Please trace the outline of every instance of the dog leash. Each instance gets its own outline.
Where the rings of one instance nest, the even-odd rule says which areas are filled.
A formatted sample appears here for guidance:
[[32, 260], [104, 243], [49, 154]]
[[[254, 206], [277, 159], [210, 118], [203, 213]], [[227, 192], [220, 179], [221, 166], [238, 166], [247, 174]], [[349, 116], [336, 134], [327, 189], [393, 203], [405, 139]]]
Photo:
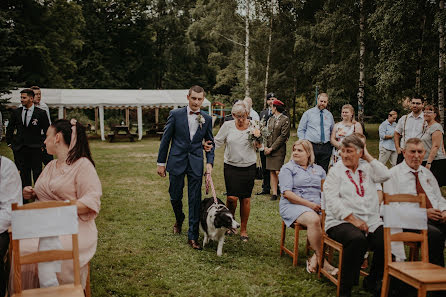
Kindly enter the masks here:
[[209, 192], [209, 187], [211, 187], [213, 198], [214, 200], [214, 204], [218, 204], [218, 202], [216, 194], [215, 189], [211, 175], [208, 173], [206, 173], [206, 196]]

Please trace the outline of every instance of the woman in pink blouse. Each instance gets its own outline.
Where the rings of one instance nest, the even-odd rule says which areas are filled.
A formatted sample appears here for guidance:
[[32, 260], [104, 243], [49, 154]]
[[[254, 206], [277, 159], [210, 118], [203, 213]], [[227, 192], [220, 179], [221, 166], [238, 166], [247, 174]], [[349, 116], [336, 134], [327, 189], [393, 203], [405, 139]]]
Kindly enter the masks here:
[[[79, 248], [82, 286], [85, 288], [88, 264], [95, 253], [97, 245], [97, 232], [95, 220], [100, 208], [100, 198], [102, 194], [102, 188], [91, 155], [84, 126], [72, 119], [71, 122], [67, 120], [57, 120], [48, 129], [45, 143], [48, 153], [58, 157], [46, 166], [37, 181], [34, 189], [29, 186], [24, 188], [23, 195], [25, 199], [35, 198], [39, 201], [52, 201], [77, 200], [77, 205], [79, 229]], [[37, 271], [37, 265], [22, 265], [22, 281], [24, 290], [40, 286]], [[72, 283], [74, 278], [73, 273], [72, 261], [63, 261], [61, 271], [57, 274], [58, 284]], [[21, 253], [26, 254], [38, 250], [38, 239], [21, 241]], [[71, 250], [71, 236], [61, 236], [60, 240], [63, 247]]]

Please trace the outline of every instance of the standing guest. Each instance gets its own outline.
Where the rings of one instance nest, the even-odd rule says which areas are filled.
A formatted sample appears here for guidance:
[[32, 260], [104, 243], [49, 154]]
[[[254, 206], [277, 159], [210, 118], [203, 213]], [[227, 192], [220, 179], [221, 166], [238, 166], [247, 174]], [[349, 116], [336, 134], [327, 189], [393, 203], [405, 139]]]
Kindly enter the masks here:
[[[315, 273], [321, 256], [321, 242], [322, 236], [321, 223], [319, 215], [321, 211], [321, 189], [322, 181], [325, 180], [326, 174], [321, 166], [314, 164], [314, 155], [311, 143], [306, 140], [298, 140], [293, 145], [293, 150], [291, 160], [282, 167], [279, 174], [279, 179], [282, 194], [279, 205], [280, 214], [286, 225], [289, 227], [296, 222], [307, 227], [307, 234], [309, 242], [315, 253], [307, 262], [307, 271], [310, 273]], [[335, 270], [328, 262], [324, 264], [329, 266], [332, 274], [336, 274]]]
[[6, 157], [0, 155], [0, 296], [5, 296], [8, 274], [3, 260], [8, 250], [9, 242], [9, 238], [8, 229], [11, 224], [11, 204], [16, 203], [21, 204], [22, 198], [22, 190], [20, 177], [17, 169], [14, 163]]
[[[199, 86], [194, 86], [189, 89], [187, 97], [189, 103], [187, 107], [172, 110], [169, 115], [159, 149], [157, 163], [157, 173], [162, 177], [166, 177], [166, 160], [167, 160], [167, 172], [169, 172], [169, 190], [170, 198], [176, 220], [172, 230], [176, 234], [182, 233], [182, 225], [185, 218], [182, 208], [182, 201], [185, 175], [187, 175], [188, 187], [189, 220], [188, 243], [193, 249], [200, 250], [202, 249], [198, 242], [199, 232], [199, 221], [201, 197], [201, 191], [203, 171], [203, 141], [209, 144], [213, 144], [212, 125], [212, 117], [199, 110], [204, 100], [205, 92], [203, 88]], [[206, 154], [206, 173], [211, 175], [214, 159], [214, 146]], [[168, 151], [170, 157], [167, 159]]]
[[429, 262], [438, 265], [445, 266], [444, 259], [444, 251], [446, 235], [446, 201], [442, 195], [436, 179], [432, 172], [421, 165], [426, 153], [422, 140], [415, 138], [411, 138], [406, 141], [405, 149], [403, 150], [404, 158], [403, 162], [390, 169], [391, 176], [389, 180], [384, 183], [384, 192], [390, 194], [409, 194], [413, 195], [422, 194], [426, 194], [426, 203], [428, 222], [428, 240]]
[[[39, 87], [37, 86], [32, 86], [31, 88], [34, 92], [34, 99], [33, 101], [34, 105], [44, 110], [46, 113], [48, 117], [49, 122], [51, 125], [51, 119], [49, 110], [48, 105], [41, 101], [41, 91]], [[53, 161], [53, 156], [48, 154], [46, 148], [44, 148], [42, 154], [43, 164], [46, 166], [52, 159]]]
[[7, 128], [6, 139], [7, 144], [11, 147], [14, 153], [15, 161], [20, 173], [23, 187], [32, 185], [32, 176], [35, 184], [42, 170], [42, 149], [44, 146], [44, 136], [42, 130], [45, 134], [49, 126], [48, 118], [44, 110], [37, 107], [33, 104], [34, 91], [30, 89], [25, 89], [20, 92], [21, 96], [21, 107], [11, 112], [11, 118]]
[[224, 156], [224, 174], [227, 196], [227, 201], [226, 205], [234, 216], [237, 205], [237, 200], [240, 200], [240, 214], [241, 220], [240, 239], [245, 242], [248, 241], [247, 224], [250, 212], [250, 201], [256, 173], [256, 147], [260, 147], [260, 143], [250, 143], [248, 130], [250, 125], [249, 114], [249, 109], [246, 103], [242, 101], [238, 101], [232, 108], [232, 115], [236, 120], [225, 122], [214, 139], [216, 149], [226, 144]]
[[[51, 161], [44, 169], [34, 188], [28, 186], [23, 189], [23, 198], [28, 199], [34, 198], [40, 201], [56, 201], [75, 200], [77, 204], [79, 245], [79, 260], [82, 285], [85, 289], [88, 272], [88, 264], [96, 251], [98, 236], [95, 221], [100, 209], [100, 198], [102, 194], [102, 187], [92, 158], [84, 126], [73, 119], [70, 121], [62, 119], [54, 122], [47, 131], [45, 143], [49, 153], [57, 156], [57, 160]], [[22, 285], [24, 290], [38, 287], [39, 282], [37, 271], [37, 264], [22, 265]], [[61, 271], [57, 275], [59, 284], [73, 283], [74, 275], [72, 261], [62, 261]], [[26, 254], [37, 251], [39, 243], [39, 238], [22, 240], [20, 247], [21, 254]], [[71, 249], [71, 235], [59, 236], [63, 249]]]
[[416, 95], [411, 99], [410, 104], [411, 112], [407, 115], [402, 116], [399, 120], [397, 125], [395, 129], [394, 138], [395, 147], [398, 154], [397, 160], [397, 164], [401, 163], [404, 158], [402, 151], [404, 149], [406, 141], [411, 138], [420, 138], [422, 134], [423, 130], [424, 120], [423, 108], [424, 104], [424, 99], [421, 95]]
[[446, 166], [446, 157], [444, 149], [443, 137], [444, 133], [443, 127], [440, 123], [441, 121], [437, 107], [428, 104], [424, 109], [424, 117], [426, 122], [421, 139], [426, 150], [423, 162], [423, 165], [433, 173], [440, 187], [446, 186], [446, 176], [444, 173]]
[[355, 114], [353, 106], [349, 104], [347, 104], [342, 107], [341, 112], [342, 121], [335, 124], [332, 131], [330, 141], [333, 146], [334, 146], [333, 151], [333, 164], [337, 162], [339, 158], [339, 151], [342, 145], [342, 141], [345, 137], [350, 135], [354, 133], [358, 133], [362, 134], [363, 132], [362, 127], [360, 123], [355, 121]]
[[330, 138], [334, 124], [334, 120], [332, 114], [326, 108], [328, 104], [328, 93], [322, 93], [318, 95], [317, 106], [314, 107], [306, 111], [303, 115], [300, 121], [297, 132], [299, 139], [304, 139], [308, 140], [312, 143], [315, 156], [315, 163], [323, 167], [323, 168], [327, 173], [332, 151], [332, 147], [330, 142]]
[[380, 137], [379, 146], [379, 161], [385, 165], [389, 160], [392, 167], [396, 165], [398, 155], [396, 151], [394, 139], [394, 134], [396, 126], [397, 112], [393, 110], [389, 112], [388, 117], [379, 127], [379, 139]]
[[[262, 191], [255, 194], [258, 195], [269, 195], [270, 193], [271, 188], [270, 183], [270, 174], [269, 170], [266, 169], [266, 157], [263, 150], [260, 150], [260, 156], [262, 167], [263, 182], [262, 183]], [[262, 121], [266, 124], [271, 116], [272, 116], [272, 104], [275, 99], [277, 99], [274, 93], [269, 93], [266, 97], [267, 107], [265, 110], [261, 111], [260, 116], [260, 121]]]
[[264, 152], [266, 156], [266, 169], [270, 171], [270, 184], [272, 191], [272, 195], [271, 200], [277, 200], [278, 176], [280, 170], [284, 162], [286, 154], [286, 143], [290, 135], [290, 122], [288, 117], [283, 114], [285, 107], [284, 103], [276, 98], [273, 102], [272, 111], [273, 114], [268, 121], [268, 130], [270, 133], [267, 138], [267, 147], [264, 148]]
[[[329, 237], [343, 244], [343, 256], [341, 279], [341, 296], [351, 296], [351, 289], [358, 280], [361, 266], [364, 261], [364, 256], [369, 248], [374, 251], [371, 269], [367, 282], [371, 291], [376, 290], [382, 278], [384, 266], [384, 250], [382, 221], [379, 212], [379, 202], [377, 193], [376, 184], [386, 181], [390, 174], [386, 166], [373, 158], [368, 152], [361, 138], [353, 134], [343, 139], [341, 150], [341, 161], [337, 162], [331, 169], [324, 184], [324, 191], [326, 203], [326, 217], [325, 228]], [[367, 162], [359, 162], [360, 158]]]
[[260, 121], [260, 119], [259, 115], [252, 107], [253, 103], [251, 98], [249, 97], [245, 97], [243, 101], [246, 103], [250, 111], [249, 112], [249, 119], [251, 120], [258, 121], [256, 122]]

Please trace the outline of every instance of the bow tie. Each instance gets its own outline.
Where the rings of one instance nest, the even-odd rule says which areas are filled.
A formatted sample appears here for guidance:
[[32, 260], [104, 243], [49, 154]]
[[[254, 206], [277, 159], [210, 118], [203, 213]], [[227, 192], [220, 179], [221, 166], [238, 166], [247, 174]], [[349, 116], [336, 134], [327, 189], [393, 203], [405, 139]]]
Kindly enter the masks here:
[[201, 113], [199, 111], [195, 112], [194, 111], [190, 111], [189, 113], [190, 115], [194, 114], [198, 115]]

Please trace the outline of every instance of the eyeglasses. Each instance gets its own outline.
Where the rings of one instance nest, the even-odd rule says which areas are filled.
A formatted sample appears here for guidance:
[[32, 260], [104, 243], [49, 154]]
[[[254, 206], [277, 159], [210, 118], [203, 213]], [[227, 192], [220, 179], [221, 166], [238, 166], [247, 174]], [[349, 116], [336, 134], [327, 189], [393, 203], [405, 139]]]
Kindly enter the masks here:
[[425, 113], [423, 114], [431, 114], [436, 113], [434, 111], [428, 110], [423, 112]]
[[233, 117], [239, 119], [246, 119], [247, 117], [247, 115], [238, 115], [232, 114]]
[[421, 102], [411, 102], [411, 104], [417, 105], [421, 105], [423, 103]]

